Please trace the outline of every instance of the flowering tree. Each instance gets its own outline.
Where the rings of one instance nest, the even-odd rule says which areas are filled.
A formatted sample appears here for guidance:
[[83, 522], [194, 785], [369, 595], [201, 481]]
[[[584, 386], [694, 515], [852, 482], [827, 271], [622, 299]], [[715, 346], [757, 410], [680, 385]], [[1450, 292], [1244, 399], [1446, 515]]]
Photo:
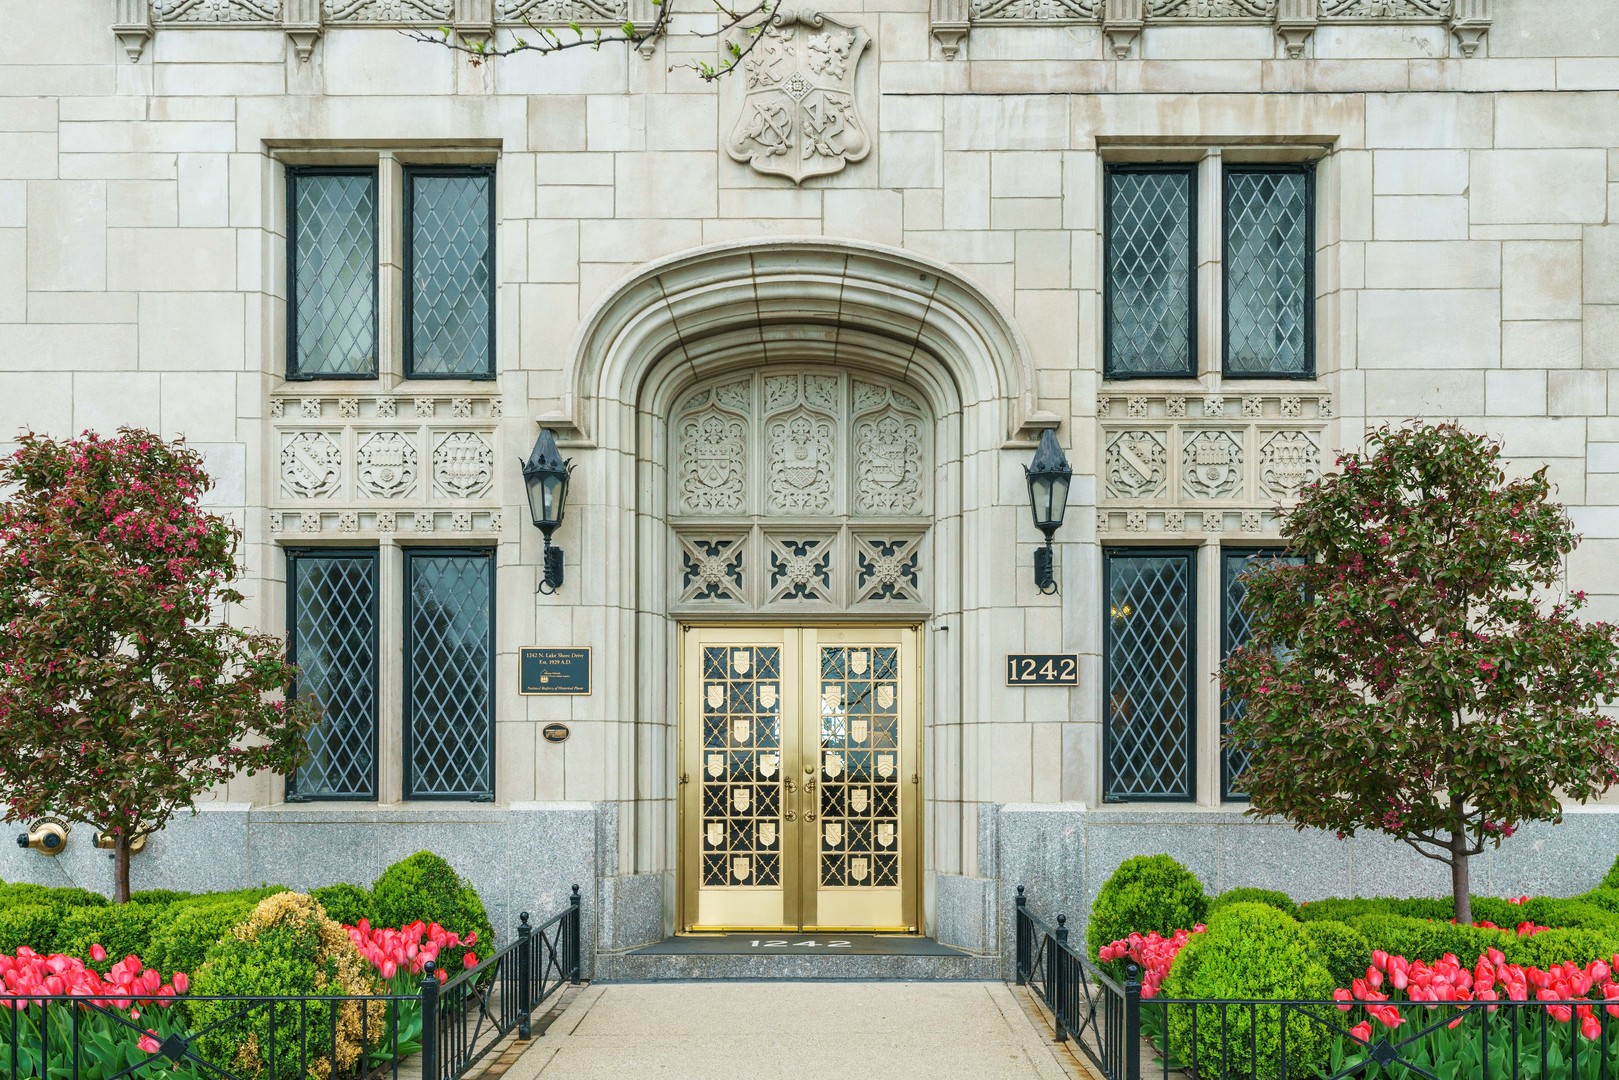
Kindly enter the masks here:
[[211, 483], [196, 452], [143, 431], [122, 428], [115, 439], [86, 435], [62, 442], [29, 433], [0, 465], [0, 584], [0, 793], [7, 822], [51, 813], [100, 828], [116, 838], [116, 900], [128, 900], [130, 845], [163, 826], [202, 791], [241, 772], [291, 770], [315, 715], [310, 705], [271, 699], [292, 677], [278, 639], [227, 625], [223, 611], [243, 599], [230, 585], [239, 575], [236, 533], [223, 518], [200, 509], [199, 498]]
[[1282, 529], [1301, 565], [1256, 566], [1247, 579], [1253, 634], [1223, 665], [1224, 692], [1241, 706], [1229, 738], [1253, 746], [1249, 812], [1350, 836], [1363, 829], [1390, 834], [1451, 868], [1456, 919], [1471, 923], [1468, 860], [1530, 820], [1560, 821], [1562, 799], [1585, 802], [1619, 780], [1619, 734], [1596, 707], [1615, 695], [1619, 634], [1611, 624], [1578, 621], [1582, 591], [1555, 603], [1565, 558], [1577, 543], [1570, 521], [1551, 496], [1544, 468], [1525, 479], [1508, 480], [1499, 465], [1500, 445], [1450, 425], [1383, 428], [1369, 437], [1367, 454], [1340, 456], [1340, 472], [1308, 487]]

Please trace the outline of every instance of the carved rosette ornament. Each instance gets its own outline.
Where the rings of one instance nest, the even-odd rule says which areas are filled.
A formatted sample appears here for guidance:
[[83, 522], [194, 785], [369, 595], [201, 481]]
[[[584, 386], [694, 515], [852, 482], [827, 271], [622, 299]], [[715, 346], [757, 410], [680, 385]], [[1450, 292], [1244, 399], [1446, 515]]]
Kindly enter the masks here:
[[845, 23], [817, 11], [781, 7], [770, 17], [756, 44], [751, 47], [742, 63], [743, 94], [739, 114], [726, 144], [729, 155], [762, 173], [785, 176], [797, 185], [810, 177], [835, 173], [868, 155], [872, 143], [860, 113], [856, 93], [856, 76], [870, 37], [864, 27]]

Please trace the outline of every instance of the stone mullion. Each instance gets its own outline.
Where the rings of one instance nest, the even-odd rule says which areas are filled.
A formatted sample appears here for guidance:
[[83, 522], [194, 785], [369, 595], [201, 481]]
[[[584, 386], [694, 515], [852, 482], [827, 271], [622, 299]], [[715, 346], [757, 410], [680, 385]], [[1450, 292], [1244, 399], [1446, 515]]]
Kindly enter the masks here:
[[1223, 367], [1224, 316], [1223, 307], [1223, 224], [1224, 220], [1223, 161], [1221, 151], [1216, 148], [1208, 151], [1198, 167], [1198, 344], [1198, 371], [1207, 384], [1217, 386]]
[[378, 157], [378, 273], [377, 292], [378, 314], [378, 370], [384, 386], [395, 386], [404, 376], [403, 355], [404, 335], [408, 329], [403, 324], [404, 290], [408, 285], [403, 279], [404, 245], [408, 239], [404, 235], [404, 191], [402, 166], [392, 152], [384, 151]]
[[1196, 654], [1193, 660], [1197, 682], [1195, 704], [1196, 757], [1195, 762], [1195, 800], [1198, 805], [1215, 806], [1220, 802], [1220, 687], [1218, 678], [1221, 656], [1221, 543], [1218, 537], [1206, 540], [1199, 549], [1195, 619], [1197, 630]]
[[403, 706], [405, 694], [404, 679], [404, 639], [405, 599], [403, 588], [403, 551], [396, 539], [388, 537], [379, 544], [378, 633], [378, 678], [377, 797], [379, 803], [390, 804], [402, 801], [404, 789]]

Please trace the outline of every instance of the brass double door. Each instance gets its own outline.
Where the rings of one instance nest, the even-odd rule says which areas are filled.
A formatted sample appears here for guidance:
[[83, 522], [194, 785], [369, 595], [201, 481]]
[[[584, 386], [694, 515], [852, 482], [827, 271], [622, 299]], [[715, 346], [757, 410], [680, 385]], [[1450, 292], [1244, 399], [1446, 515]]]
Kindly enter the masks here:
[[687, 627], [682, 630], [681, 845], [683, 930], [916, 930], [920, 871], [919, 638], [914, 628], [758, 628]]

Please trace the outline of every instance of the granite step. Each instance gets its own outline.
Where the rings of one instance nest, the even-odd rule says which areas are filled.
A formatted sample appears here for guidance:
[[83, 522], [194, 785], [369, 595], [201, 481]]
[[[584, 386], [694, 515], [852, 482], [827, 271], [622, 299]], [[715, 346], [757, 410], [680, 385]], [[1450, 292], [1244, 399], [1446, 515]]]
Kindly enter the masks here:
[[747, 934], [676, 936], [646, 947], [620, 953], [597, 953], [594, 980], [625, 982], [762, 980], [893, 980], [897, 981], [992, 980], [999, 978], [999, 957], [968, 954], [928, 938], [898, 935], [787, 935]]

